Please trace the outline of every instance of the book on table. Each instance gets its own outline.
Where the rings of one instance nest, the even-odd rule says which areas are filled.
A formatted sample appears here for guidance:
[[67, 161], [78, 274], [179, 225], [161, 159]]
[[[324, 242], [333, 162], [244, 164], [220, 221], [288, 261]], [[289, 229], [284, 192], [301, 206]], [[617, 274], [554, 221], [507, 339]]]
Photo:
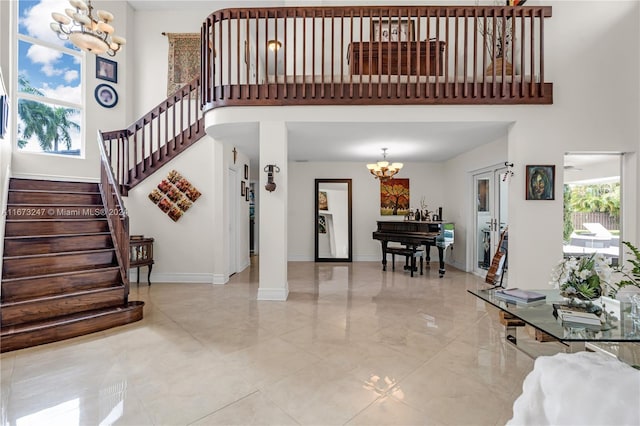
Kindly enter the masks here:
[[520, 303], [530, 303], [543, 301], [547, 298], [544, 294], [529, 290], [526, 290], [515, 288], [499, 290], [495, 291], [495, 297], [508, 301]]
[[600, 318], [596, 314], [588, 312], [582, 312], [569, 309], [562, 309], [557, 309], [558, 316], [562, 321], [564, 323], [571, 323], [578, 324], [595, 325], [599, 326], [601, 323]]

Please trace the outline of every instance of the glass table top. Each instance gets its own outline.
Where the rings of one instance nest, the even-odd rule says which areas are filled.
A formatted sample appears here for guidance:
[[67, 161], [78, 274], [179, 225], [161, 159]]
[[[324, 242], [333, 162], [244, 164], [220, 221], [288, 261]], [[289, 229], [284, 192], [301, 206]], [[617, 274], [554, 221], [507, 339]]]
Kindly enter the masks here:
[[[553, 313], [554, 309], [553, 304], [566, 305], [566, 299], [560, 295], [558, 290], [532, 290], [546, 295], [545, 301], [537, 304], [524, 305], [506, 301], [495, 296], [495, 292], [500, 288], [485, 290], [481, 289], [467, 290], [472, 294], [503, 311], [509, 313], [535, 328], [554, 337], [559, 340], [569, 342], [573, 341], [586, 342], [640, 342], [640, 321], [632, 319], [630, 315], [631, 304], [627, 302], [611, 301], [605, 301], [605, 309], [609, 312], [614, 311], [610, 324], [604, 324], [600, 326], [585, 325], [573, 323], [569, 325], [556, 318]], [[597, 300], [594, 304], [601, 304]]]

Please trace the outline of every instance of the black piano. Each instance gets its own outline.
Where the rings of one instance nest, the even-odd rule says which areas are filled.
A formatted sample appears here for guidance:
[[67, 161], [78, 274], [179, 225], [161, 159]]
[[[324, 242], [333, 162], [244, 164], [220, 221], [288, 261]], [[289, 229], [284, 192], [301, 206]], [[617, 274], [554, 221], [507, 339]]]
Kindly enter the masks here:
[[447, 247], [454, 242], [454, 224], [449, 222], [405, 221], [377, 221], [377, 230], [373, 232], [373, 239], [381, 241], [382, 247], [382, 258], [383, 270], [386, 270], [388, 242], [394, 242], [401, 243], [415, 252], [424, 244], [425, 249], [427, 265], [430, 260], [430, 248], [433, 246], [437, 247], [439, 256], [439, 276], [441, 277], [445, 274], [444, 259], [444, 253]]

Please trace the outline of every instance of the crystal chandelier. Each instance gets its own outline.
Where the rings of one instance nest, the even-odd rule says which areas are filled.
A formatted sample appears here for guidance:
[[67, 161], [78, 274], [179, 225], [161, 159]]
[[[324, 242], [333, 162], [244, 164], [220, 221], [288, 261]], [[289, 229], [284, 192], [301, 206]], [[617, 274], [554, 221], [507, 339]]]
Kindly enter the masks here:
[[52, 16], [54, 20], [50, 25], [51, 29], [56, 32], [59, 38], [63, 40], [69, 40], [76, 46], [82, 50], [93, 53], [97, 55], [106, 53], [110, 56], [114, 56], [126, 42], [125, 38], [113, 35], [114, 28], [110, 23], [114, 18], [113, 14], [104, 10], [97, 10], [95, 18], [93, 14], [93, 7], [90, 0], [86, 4], [84, 0], [69, 0], [69, 2], [74, 9], [69, 8], [65, 9], [65, 14], [54, 12]]
[[394, 163], [390, 164], [386, 159], [386, 154], [387, 148], [382, 148], [383, 154], [383, 160], [376, 163], [368, 164], [367, 163], [367, 167], [374, 176], [382, 181], [385, 181], [391, 178], [396, 174], [402, 169], [404, 163]]

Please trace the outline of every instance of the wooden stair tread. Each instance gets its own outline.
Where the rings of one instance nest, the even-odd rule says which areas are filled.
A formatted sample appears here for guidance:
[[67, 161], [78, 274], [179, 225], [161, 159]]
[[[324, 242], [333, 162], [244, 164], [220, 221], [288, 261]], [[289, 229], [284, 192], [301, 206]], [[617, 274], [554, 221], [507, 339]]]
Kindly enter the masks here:
[[3, 308], [14, 307], [22, 305], [27, 305], [31, 303], [37, 303], [43, 301], [50, 301], [61, 300], [67, 298], [85, 295], [95, 294], [105, 292], [112, 291], [112, 290], [121, 288], [125, 285], [121, 283], [119, 284], [113, 284], [106, 287], [93, 288], [75, 292], [72, 292], [56, 295], [37, 297], [31, 297], [21, 300], [17, 300], [9, 302], [5, 302], [0, 305]]
[[[6, 256], [2, 259], [7, 260], [19, 259], [32, 258], [44, 258], [48, 257], [69, 255], [84, 254], [91, 254], [105, 252], [114, 251], [116, 248], [106, 248], [104, 249], [100, 249], [84, 250], [64, 252], [50, 253], [38, 254], [30, 255], [10, 256]], [[94, 265], [89, 265], [87, 266], [91, 267]]]
[[110, 235], [110, 232], [96, 232], [94, 233], [90, 233], [68, 234], [51, 234], [33, 235], [13, 236], [9, 236], [5, 237], [5, 240], [17, 240], [24, 239], [47, 238], [72, 237], [95, 236], [101, 236]]
[[40, 222], [55, 222], [57, 221], [64, 222], [95, 221], [100, 221], [102, 222], [108, 219], [104, 217], [96, 217], [94, 218], [88, 218], [66, 219], [59, 218], [45, 219], [7, 219], [5, 223], [19, 223]]
[[9, 189], [9, 192], [24, 193], [32, 193], [63, 194], [85, 194], [98, 195], [101, 193], [98, 191], [75, 191], [63, 190], [41, 189]]
[[144, 302], [134, 301], [130, 301], [126, 305], [115, 307], [102, 308], [93, 310], [85, 311], [78, 313], [34, 322], [8, 326], [2, 328], [0, 332], [0, 336], [3, 337], [14, 334], [32, 332], [48, 328], [80, 321], [91, 318], [108, 315], [113, 313], [136, 309], [144, 305]]
[[[105, 267], [94, 267], [90, 269], [76, 270], [54, 273], [40, 275], [36, 276], [39, 278], [67, 276], [70, 275], [82, 274], [88, 272], [101, 271], [105, 272], [119, 270], [119, 266], [109, 266]], [[32, 276], [27, 277], [3, 278], [1, 282], [5, 283], [23, 281], [29, 280], [35, 278]]]

